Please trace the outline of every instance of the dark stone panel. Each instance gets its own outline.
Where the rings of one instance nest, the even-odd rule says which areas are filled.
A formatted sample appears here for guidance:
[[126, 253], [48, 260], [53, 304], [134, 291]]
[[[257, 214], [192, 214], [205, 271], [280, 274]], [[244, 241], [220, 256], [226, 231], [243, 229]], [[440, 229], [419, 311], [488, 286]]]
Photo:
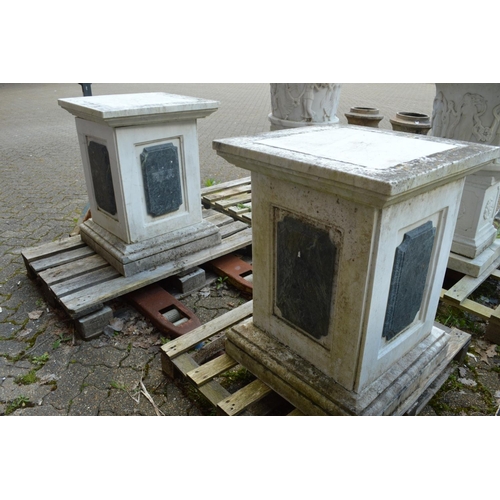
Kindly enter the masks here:
[[182, 203], [182, 194], [180, 178], [179, 160], [178, 149], [174, 144], [170, 143], [155, 146], [145, 147], [140, 156], [144, 183], [147, 211], [150, 216], [157, 217], [178, 210]]
[[96, 201], [99, 208], [112, 215], [116, 215], [117, 211], [114, 191], [108, 150], [105, 145], [90, 141], [88, 145], [88, 151], [90, 167]]
[[412, 323], [421, 307], [436, 231], [430, 220], [421, 226], [405, 234], [403, 241], [396, 250], [394, 262], [389, 296], [382, 336], [390, 340]]
[[330, 240], [328, 231], [314, 226], [287, 214], [277, 225], [277, 262], [276, 305], [280, 310], [283, 318], [318, 340], [327, 335], [330, 321], [330, 311], [332, 298], [336, 253], [336, 247]]

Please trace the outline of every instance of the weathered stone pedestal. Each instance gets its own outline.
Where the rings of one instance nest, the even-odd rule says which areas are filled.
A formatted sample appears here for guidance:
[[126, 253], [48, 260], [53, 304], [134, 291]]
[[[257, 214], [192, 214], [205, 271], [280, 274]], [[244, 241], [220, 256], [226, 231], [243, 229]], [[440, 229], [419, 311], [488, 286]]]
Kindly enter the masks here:
[[[491, 163], [475, 174], [468, 176], [466, 180], [450, 256], [448, 268], [477, 277], [495, 261], [500, 258], [500, 245], [496, 238], [497, 231], [492, 222], [497, 211], [500, 192], [500, 163]], [[500, 145], [500, 84], [482, 83], [438, 83], [436, 87], [436, 95], [433, 106], [433, 121], [430, 135], [440, 137], [473, 142], [481, 144]]]
[[221, 240], [218, 227], [202, 219], [199, 161], [196, 120], [217, 111], [219, 102], [163, 93], [147, 93], [59, 99], [59, 105], [76, 116], [76, 123], [92, 217], [80, 226], [82, 240], [105, 259], [124, 276], [129, 276], [196, 252], [219, 244]]
[[213, 141], [217, 153], [231, 163], [252, 171], [254, 318], [227, 332], [226, 352], [307, 415], [378, 415], [401, 414], [413, 404], [431, 382], [447, 351], [449, 335], [433, 325], [454, 230], [465, 175], [472, 173], [500, 155], [498, 148], [352, 126], [335, 125], [275, 132], [253, 137], [236, 138]]
[[271, 83], [271, 100], [272, 112], [268, 117], [271, 123], [271, 130], [277, 130], [323, 124], [337, 124], [339, 120], [336, 114], [340, 97], [341, 84], [335, 83]]

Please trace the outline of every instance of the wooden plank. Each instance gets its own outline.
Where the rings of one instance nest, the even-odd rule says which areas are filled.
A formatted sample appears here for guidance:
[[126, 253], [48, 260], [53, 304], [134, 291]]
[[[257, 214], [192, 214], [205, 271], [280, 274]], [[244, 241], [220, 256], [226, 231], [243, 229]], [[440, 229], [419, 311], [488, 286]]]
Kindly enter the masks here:
[[218, 184], [211, 186], [205, 187], [201, 189], [201, 193], [202, 197], [207, 194], [222, 190], [243, 184], [250, 183], [252, 178], [249, 176], [247, 177], [238, 179]]
[[111, 281], [88, 288], [83, 291], [68, 295], [61, 300], [62, 305], [71, 316], [78, 316], [93, 308], [93, 303], [103, 303], [112, 299], [148, 285], [167, 277], [189, 269], [248, 245], [252, 244], [252, 229], [248, 228], [222, 240], [221, 244], [215, 247], [207, 248], [178, 260], [168, 262], [150, 270], [146, 270], [129, 277], [121, 276]]
[[74, 236], [60, 239], [56, 241], [47, 243], [33, 247], [23, 249], [21, 253], [26, 262], [30, 262], [42, 258], [47, 258], [63, 251], [77, 248], [85, 245], [80, 236]]
[[200, 386], [232, 368], [238, 364], [235, 360], [225, 353], [216, 358], [188, 372], [186, 375], [196, 386]]
[[497, 260], [485, 270], [482, 274], [475, 278], [467, 275], [461, 279], [444, 294], [444, 298], [454, 304], [459, 304], [473, 292], [496, 270], [499, 264]]
[[230, 206], [246, 203], [251, 201], [251, 193], [247, 193], [236, 196], [234, 196], [227, 198], [225, 198], [214, 203], [216, 208], [225, 209]]
[[211, 204], [219, 200], [244, 193], [248, 193], [252, 190], [250, 184], [240, 185], [235, 187], [217, 191], [210, 194], [203, 195], [203, 201], [207, 201]]
[[226, 238], [243, 230], [249, 226], [245, 223], [241, 221], [234, 221], [234, 218], [232, 223], [227, 225], [220, 228], [220, 233], [222, 238]]
[[213, 215], [209, 216], [204, 219], [205, 220], [214, 224], [221, 228], [230, 223], [234, 222], [234, 218], [226, 214], [219, 212], [217, 212]]
[[458, 306], [454, 306], [459, 308], [477, 316], [485, 320], [489, 320], [494, 310], [488, 307], [478, 303], [469, 299], [464, 299]]
[[165, 344], [161, 348], [171, 360], [182, 354], [192, 349], [201, 342], [251, 316], [253, 312], [253, 301], [248, 301], [240, 306], [206, 323], [186, 334], [176, 339]]
[[30, 266], [34, 272], [39, 273], [47, 269], [57, 267], [57, 266], [78, 260], [86, 256], [92, 255], [95, 253], [89, 246], [86, 246], [72, 250], [69, 250], [59, 254], [53, 255], [49, 257], [37, 260], [30, 262]]
[[239, 390], [229, 397], [224, 399], [218, 403], [218, 409], [224, 414], [231, 416], [237, 415], [253, 404], [272, 392], [270, 388], [258, 379], [256, 379], [246, 386]]
[[107, 267], [95, 270], [84, 275], [80, 275], [74, 278], [50, 286], [51, 291], [59, 298], [63, 297], [71, 293], [74, 293], [89, 287], [101, 284], [116, 278], [121, 277], [121, 274], [111, 266], [108, 265]]
[[251, 211], [251, 206], [250, 206], [246, 204], [245, 203], [243, 207], [232, 206], [228, 207], [228, 212], [232, 215], [237, 215], [237, 216], [247, 212]]
[[296, 408], [290, 412], [287, 416], [305, 416], [303, 412], [302, 412]]
[[95, 270], [104, 268], [110, 266], [108, 262], [103, 259], [100, 255], [94, 254], [76, 261], [61, 265], [55, 268], [51, 268], [41, 272], [39, 274], [40, 279], [49, 286]]
[[[198, 390], [212, 405], [216, 406], [218, 402], [231, 396], [229, 392], [217, 382], [212, 380], [198, 388]], [[176, 368], [183, 375], [199, 366], [192, 358], [189, 354], [185, 353], [172, 360], [171, 361]]]

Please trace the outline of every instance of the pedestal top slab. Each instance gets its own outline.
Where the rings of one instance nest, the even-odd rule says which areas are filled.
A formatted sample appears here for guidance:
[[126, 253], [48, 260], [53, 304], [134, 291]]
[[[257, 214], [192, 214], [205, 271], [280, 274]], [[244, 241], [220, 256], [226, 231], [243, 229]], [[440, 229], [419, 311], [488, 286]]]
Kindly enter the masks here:
[[361, 202], [385, 202], [411, 193], [412, 197], [418, 191], [423, 191], [468, 175], [487, 163], [500, 157], [500, 148], [439, 138], [345, 125], [329, 125], [286, 130], [262, 134], [257, 136], [215, 140], [213, 146], [219, 155], [237, 166], [312, 187], [319, 190], [337, 192], [341, 189], [345, 196], [356, 198]]
[[75, 116], [92, 121], [106, 124], [113, 127], [122, 126], [129, 126], [147, 123], [155, 123], [173, 121], [181, 119], [193, 119], [205, 117], [217, 110], [220, 102], [205, 99], [159, 92], [158, 93], [122, 94], [58, 99], [58, 104]]

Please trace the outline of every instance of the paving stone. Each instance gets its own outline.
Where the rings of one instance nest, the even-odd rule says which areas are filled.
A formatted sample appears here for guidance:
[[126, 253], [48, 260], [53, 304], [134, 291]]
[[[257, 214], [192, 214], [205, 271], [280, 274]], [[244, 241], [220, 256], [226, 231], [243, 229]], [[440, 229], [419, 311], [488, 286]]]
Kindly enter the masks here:
[[[108, 415], [129, 416], [140, 415], [139, 403], [136, 402], [132, 397], [122, 390], [116, 389], [112, 389], [110, 392], [108, 397], [101, 403], [100, 408], [99, 415]], [[145, 398], [141, 395], [139, 401]]]
[[26, 372], [26, 369], [30, 367], [30, 363], [13, 363], [9, 361], [4, 357], [0, 357], [0, 385], [4, 379], [8, 377], [16, 377]]
[[46, 404], [39, 405], [37, 404], [34, 406], [21, 409], [17, 410], [13, 415], [20, 416], [66, 416], [66, 412], [62, 410], [58, 410], [50, 405]]
[[130, 391], [134, 391], [138, 386], [141, 379], [142, 373], [131, 368], [126, 368], [120, 367], [110, 368], [103, 365], [95, 366], [93, 372], [86, 378], [85, 383], [96, 387], [101, 390], [108, 390], [115, 389], [116, 386], [125, 388]]
[[79, 363], [69, 364], [69, 367], [60, 373], [60, 378], [57, 383], [57, 389], [53, 391], [47, 396], [46, 401], [57, 409], [65, 410], [68, 411], [71, 401], [78, 397], [84, 384], [86, 379], [93, 370], [92, 367], [85, 366]]
[[119, 365], [123, 368], [130, 367], [135, 369], [140, 370], [144, 369], [145, 365], [151, 362], [153, 356], [150, 352], [133, 346], [128, 356], [123, 359]]
[[32, 356], [35, 355], [40, 356], [47, 352], [49, 357], [48, 361], [39, 369], [37, 373], [40, 378], [53, 374], [60, 373], [66, 370], [71, 365], [76, 363], [75, 357], [78, 353], [78, 349], [71, 346], [62, 345], [62, 346], [56, 349], [52, 349], [44, 350], [48, 345], [43, 344], [38, 352], [34, 355], [34, 352], [30, 352]]
[[36, 404], [44, 400], [44, 399], [53, 389], [49, 386], [42, 386], [38, 384], [20, 385], [14, 382], [14, 378], [7, 378], [0, 387], [0, 402], [9, 403], [21, 396], [27, 397], [31, 403]]
[[193, 403], [188, 399], [185, 396], [179, 388], [175, 384], [170, 383], [166, 389], [167, 394], [166, 394], [164, 403], [160, 407], [161, 411], [167, 416], [183, 416], [188, 415], [193, 405]]
[[0, 340], [0, 352], [5, 355], [12, 357], [16, 357], [26, 349], [26, 343], [20, 342], [13, 340]]
[[[3, 322], [2, 318], [0, 316], [0, 340], [10, 339], [22, 328], [18, 325], [15, 325], [12, 323], [8, 321]], [[3, 353], [3, 351], [1, 347], [0, 348], [0, 352]]]
[[113, 347], [103, 347], [97, 348], [83, 344], [78, 352], [77, 361], [80, 363], [88, 365], [103, 365], [111, 368], [115, 368], [119, 366], [121, 361], [127, 357], [127, 353]]
[[100, 406], [104, 400], [105, 401], [108, 396], [108, 392], [104, 391], [92, 386], [87, 386], [73, 399], [69, 410], [68, 415], [73, 416], [97, 416], [99, 413]]

